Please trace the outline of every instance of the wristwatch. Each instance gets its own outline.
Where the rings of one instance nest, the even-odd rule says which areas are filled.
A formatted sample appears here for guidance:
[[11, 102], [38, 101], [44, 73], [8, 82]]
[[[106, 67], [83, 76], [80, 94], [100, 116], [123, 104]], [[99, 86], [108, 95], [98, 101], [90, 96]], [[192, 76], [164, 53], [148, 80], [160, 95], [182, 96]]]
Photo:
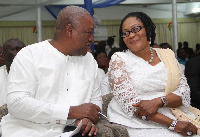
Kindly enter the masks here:
[[167, 98], [166, 100], [165, 96], [162, 96], [161, 99], [163, 104], [162, 107], [167, 105], [168, 103]]
[[175, 127], [177, 123], [177, 122], [178, 121], [174, 120], [171, 125], [170, 125], [168, 129], [172, 131], [174, 131]]

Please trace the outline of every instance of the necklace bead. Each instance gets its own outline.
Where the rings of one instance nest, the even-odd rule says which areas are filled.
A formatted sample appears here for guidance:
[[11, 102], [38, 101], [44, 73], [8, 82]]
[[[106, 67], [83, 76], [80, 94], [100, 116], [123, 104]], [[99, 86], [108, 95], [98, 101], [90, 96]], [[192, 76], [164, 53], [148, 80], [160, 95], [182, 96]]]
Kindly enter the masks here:
[[150, 47], [150, 60], [148, 61], [149, 65], [152, 61], [153, 59], [153, 54], [152, 47]]

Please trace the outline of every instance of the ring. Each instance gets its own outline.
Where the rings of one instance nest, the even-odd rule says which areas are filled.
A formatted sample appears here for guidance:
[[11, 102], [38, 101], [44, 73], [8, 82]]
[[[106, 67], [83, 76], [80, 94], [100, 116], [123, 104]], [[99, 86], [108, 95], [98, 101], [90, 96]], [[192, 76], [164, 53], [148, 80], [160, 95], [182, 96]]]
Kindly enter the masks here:
[[188, 137], [189, 136], [192, 135], [192, 132], [187, 132]]
[[142, 120], [146, 120], [146, 116], [143, 115], [142, 118]]

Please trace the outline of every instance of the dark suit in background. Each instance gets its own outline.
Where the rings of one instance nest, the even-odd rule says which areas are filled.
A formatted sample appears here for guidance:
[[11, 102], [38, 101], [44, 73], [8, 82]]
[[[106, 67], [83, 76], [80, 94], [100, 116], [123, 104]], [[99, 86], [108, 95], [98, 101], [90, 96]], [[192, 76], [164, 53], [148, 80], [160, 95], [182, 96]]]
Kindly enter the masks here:
[[186, 62], [185, 69], [185, 75], [187, 79], [187, 81], [190, 87], [191, 93], [191, 104], [192, 106], [197, 108], [200, 109], [200, 56], [190, 59]]

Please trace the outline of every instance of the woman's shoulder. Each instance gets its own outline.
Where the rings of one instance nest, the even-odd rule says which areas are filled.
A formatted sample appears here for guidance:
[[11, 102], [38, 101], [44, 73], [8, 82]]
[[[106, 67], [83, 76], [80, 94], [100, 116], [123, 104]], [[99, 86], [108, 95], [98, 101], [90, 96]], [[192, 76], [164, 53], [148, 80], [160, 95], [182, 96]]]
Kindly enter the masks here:
[[128, 56], [126, 52], [116, 52], [112, 55], [111, 60], [115, 59], [113, 60], [119, 59], [123, 60], [127, 58]]

